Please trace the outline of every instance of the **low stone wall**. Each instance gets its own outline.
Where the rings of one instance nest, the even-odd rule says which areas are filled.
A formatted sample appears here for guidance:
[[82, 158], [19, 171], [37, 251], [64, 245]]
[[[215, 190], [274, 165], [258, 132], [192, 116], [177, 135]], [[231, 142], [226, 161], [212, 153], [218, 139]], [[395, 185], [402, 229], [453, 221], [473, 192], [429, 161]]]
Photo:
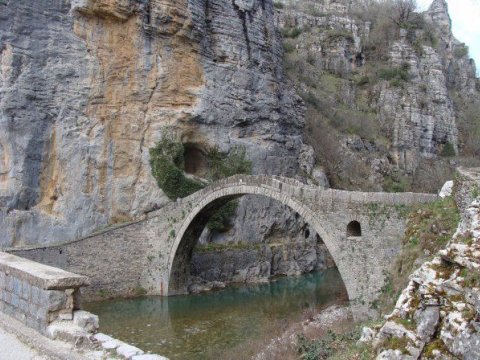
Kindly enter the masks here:
[[461, 214], [465, 214], [467, 209], [476, 197], [480, 196], [480, 168], [457, 168], [457, 174], [456, 179], [454, 185], [454, 189], [453, 193], [458, 207]]
[[46, 334], [47, 328], [51, 323], [57, 320], [72, 320], [75, 306], [75, 298], [80, 287], [88, 285], [88, 281], [86, 277], [67, 272], [63, 270], [41, 264], [9, 254], [0, 252], [0, 311], [16, 319], [41, 333]]

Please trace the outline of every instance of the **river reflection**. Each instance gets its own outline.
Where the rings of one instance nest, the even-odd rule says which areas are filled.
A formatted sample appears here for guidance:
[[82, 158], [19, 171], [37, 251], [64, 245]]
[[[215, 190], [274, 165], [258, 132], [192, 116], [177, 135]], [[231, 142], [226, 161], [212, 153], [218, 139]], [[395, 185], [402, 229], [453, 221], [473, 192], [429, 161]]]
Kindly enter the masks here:
[[320, 307], [346, 297], [346, 290], [337, 269], [331, 269], [326, 271], [309, 274], [298, 277], [282, 278], [270, 283], [262, 284], [237, 285], [218, 291], [201, 294], [163, 298], [159, 297], [146, 297], [131, 299], [113, 300], [86, 304], [85, 309], [100, 316], [100, 331], [106, 333], [143, 349], [166, 356], [172, 359], [208, 359], [210, 354], [220, 351], [225, 352], [241, 343], [259, 337], [275, 320], [297, 318], [307, 307]]

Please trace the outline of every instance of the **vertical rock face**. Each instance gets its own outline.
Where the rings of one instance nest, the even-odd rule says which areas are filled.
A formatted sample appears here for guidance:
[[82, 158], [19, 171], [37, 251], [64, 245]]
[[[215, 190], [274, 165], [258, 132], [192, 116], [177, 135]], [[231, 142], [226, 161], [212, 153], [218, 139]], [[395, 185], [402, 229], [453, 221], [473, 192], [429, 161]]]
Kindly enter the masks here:
[[[321, 131], [327, 129], [338, 135], [337, 156], [345, 165], [338, 165], [336, 160], [332, 161], [336, 173], [342, 172], [341, 168], [351, 167], [348, 158], [356, 159], [359, 167], [366, 165], [369, 181], [356, 180], [353, 185], [377, 189], [383, 182], [386, 189], [390, 179], [408, 178], [410, 182], [425, 183], [417, 173], [435, 168], [430, 159], [437, 159], [444, 149], [461, 153], [465, 143], [461, 120], [472, 123], [474, 119], [466, 119], [461, 105], [470, 104], [479, 98], [478, 85], [474, 61], [468, 57], [468, 48], [453, 37], [446, 0], [435, 0], [427, 12], [410, 14], [411, 27], [397, 26], [393, 20], [396, 15], [383, 12], [396, 10], [384, 4], [359, 0], [318, 1], [302, 0], [282, 0], [283, 7], [276, 12], [276, 22], [285, 34], [287, 68], [308, 106], [307, 114], [314, 112], [315, 116], [307, 118], [308, 128], [322, 122]], [[374, 149], [366, 151], [350, 144], [358, 143], [358, 136], [365, 143], [373, 142]], [[317, 158], [328, 157], [328, 151], [318, 151]], [[365, 130], [365, 124], [376, 131], [377, 135]], [[344, 184], [333, 181], [334, 186], [349, 186]], [[436, 191], [423, 187], [421, 191]], [[298, 71], [299, 66], [306, 70]]]
[[303, 122], [301, 101], [285, 85], [282, 72], [282, 46], [273, 21], [272, 1], [172, 0], [36, 0], [0, 1], [0, 227], [0, 247], [53, 243], [78, 238], [106, 225], [134, 218], [168, 201], [151, 176], [148, 151], [164, 134], [167, 127], [174, 130], [184, 143], [200, 149], [215, 145], [226, 151], [234, 145], [244, 145], [257, 173], [275, 173], [292, 175], [296, 172]]
[[432, 157], [439, 153], [442, 144], [450, 143], [457, 150], [458, 131], [456, 124], [453, 103], [448, 94], [446, 77], [440, 56], [435, 50], [427, 46], [422, 46], [422, 54], [418, 55], [408, 43], [404, 37], [390, 46], [390, 63], [393, 68], [409, 67], [409, 81], [404, 88], [393, 87], [383, 83], [377, 90], [379, 96], [377, 106], [382, 120], [386, 122], [393, 121], [393, 130], [392, 153], [396, 164], [408, 171], [414, 171], [417, 166], [420, 157]]

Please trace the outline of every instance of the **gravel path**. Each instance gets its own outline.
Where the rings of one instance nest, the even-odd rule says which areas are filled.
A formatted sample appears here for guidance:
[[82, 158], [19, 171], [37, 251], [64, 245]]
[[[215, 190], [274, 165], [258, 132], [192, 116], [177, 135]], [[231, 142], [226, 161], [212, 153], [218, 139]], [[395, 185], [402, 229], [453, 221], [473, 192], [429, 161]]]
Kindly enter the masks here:
[[13, 335], [0, 328], [0, 360], [49, 360], [49, 358], [40, 355], [34, 350], [29, 347], [19, 340]]

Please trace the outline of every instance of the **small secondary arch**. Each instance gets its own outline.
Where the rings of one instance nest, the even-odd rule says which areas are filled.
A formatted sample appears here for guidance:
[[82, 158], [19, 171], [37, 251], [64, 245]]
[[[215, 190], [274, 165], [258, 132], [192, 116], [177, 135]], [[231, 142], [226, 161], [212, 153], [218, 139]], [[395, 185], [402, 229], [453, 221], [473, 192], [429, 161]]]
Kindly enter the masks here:
[[346, 233], [347, 231], [347, 237], [361, 237], [362, 235], [362, 230], [360, 222], [354, 220], [350, 222], [349, 222], [347, 226]]

